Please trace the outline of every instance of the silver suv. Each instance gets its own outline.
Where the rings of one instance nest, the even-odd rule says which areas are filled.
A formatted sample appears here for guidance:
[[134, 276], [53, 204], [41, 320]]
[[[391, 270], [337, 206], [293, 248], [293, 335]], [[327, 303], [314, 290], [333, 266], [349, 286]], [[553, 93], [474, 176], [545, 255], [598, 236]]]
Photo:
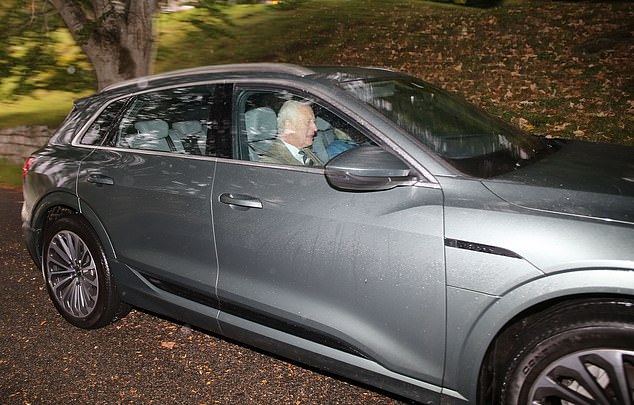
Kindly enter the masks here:
[[99, 328], [126, 314], [133, 305], [424, 403], [537, 404], [633, 404], [634, 391], [634, 148], [541, 138], [520, 132], [430, 84], [396, 72], [366, 68], [307, 68], [293, 65], [249, 64], [198, 68], [158, 75], [116, 85], [78, 102], [57, 133], [25, 163], [23, 229], [30, 253], [42, 271], [53, 304], [70, 323], [81, 328]]

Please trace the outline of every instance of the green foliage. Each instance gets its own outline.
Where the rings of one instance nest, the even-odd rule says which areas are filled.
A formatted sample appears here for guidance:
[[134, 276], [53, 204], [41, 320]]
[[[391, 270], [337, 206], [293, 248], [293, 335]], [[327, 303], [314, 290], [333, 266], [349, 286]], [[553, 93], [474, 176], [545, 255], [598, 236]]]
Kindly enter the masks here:
[[0, 100], [0, 128], [9, 128], [22, 125], [45, 125], [55, 129], [71, 109], [75, 99], [88, 95], [92, 91], [76, 92], [70, 92], [38, 90], [27, 96], [18, 96], [12, 100], [4, 101]]
[[0, 97], [10, 99], [20, 95], [27, 95], [39, 89], [54, 90], [83, 91], [94, 87], [94, 75], [89, 64], [66, 30], [62, 21], [52, 9], [48, 2], [41, 0], [4, 0], [3, 9], [0, 13], [0, 26], [4, 29], [0, 30]]

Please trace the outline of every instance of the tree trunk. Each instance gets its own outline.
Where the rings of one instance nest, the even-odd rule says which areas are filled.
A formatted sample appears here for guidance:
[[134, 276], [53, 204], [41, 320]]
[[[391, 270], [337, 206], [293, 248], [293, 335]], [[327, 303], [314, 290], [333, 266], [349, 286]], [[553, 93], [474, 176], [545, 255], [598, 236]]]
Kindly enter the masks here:
[[158, 0], [93, 0], [82, 2], [71, 0], [49, 0], [59, 13], [76, 41], [80, 45], [90, 61], [96, 73], [98, 90], [116, 82], [150, 74], [154, 42], [153, 17], [158, 8]]

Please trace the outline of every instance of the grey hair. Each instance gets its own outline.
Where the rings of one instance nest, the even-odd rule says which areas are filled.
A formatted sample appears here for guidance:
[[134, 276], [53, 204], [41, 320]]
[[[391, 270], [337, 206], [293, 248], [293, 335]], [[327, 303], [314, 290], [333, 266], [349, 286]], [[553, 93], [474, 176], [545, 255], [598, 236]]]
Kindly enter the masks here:
[[309, 108], [311, 104], [308, 102], [293, 100], [287, 100], [282, 106], [279, 111], [277, 118], [277, 122], [278, 134], [284, 134], [285, 124], [286, 120], [290, 120], [293, 121], [297, 116], [297, 112], [302, 108], [308, 106]]

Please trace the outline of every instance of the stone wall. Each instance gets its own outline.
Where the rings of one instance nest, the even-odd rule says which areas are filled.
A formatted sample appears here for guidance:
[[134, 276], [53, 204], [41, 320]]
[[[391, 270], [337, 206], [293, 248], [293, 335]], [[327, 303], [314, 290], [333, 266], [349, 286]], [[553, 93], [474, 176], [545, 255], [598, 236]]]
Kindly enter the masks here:
[[40, 147], [46, 144], [48, 140], [54, 131], [45, 126], [21, 126], [16, 128], [0, 129], [0, 158], [5, 159], [13, 163], [20, 164], [24, 163], [25, 159], [34, 151]]

